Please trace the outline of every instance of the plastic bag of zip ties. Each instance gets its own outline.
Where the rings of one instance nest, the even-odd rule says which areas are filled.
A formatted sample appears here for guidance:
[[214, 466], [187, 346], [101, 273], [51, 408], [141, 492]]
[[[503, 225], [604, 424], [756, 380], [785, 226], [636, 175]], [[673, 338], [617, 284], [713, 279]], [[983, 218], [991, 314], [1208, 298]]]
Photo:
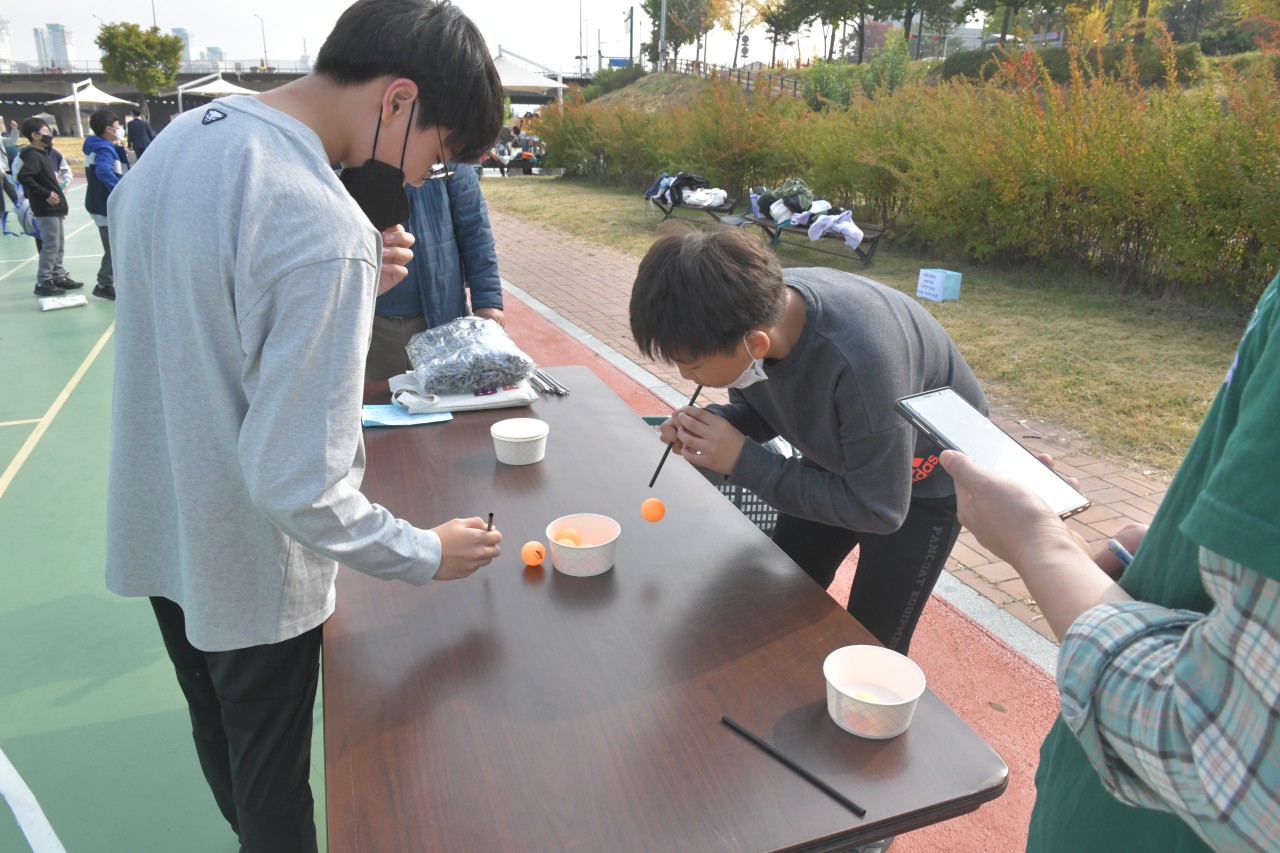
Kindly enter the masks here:
[[490, 320], [468, 316], [416, 334], [406, 347], [417, 383], [424, 394], [449, 394], [470, 393], [512, 386], [530, 376], [536, 368], [535, 362], [519, 348], [500, 325]]

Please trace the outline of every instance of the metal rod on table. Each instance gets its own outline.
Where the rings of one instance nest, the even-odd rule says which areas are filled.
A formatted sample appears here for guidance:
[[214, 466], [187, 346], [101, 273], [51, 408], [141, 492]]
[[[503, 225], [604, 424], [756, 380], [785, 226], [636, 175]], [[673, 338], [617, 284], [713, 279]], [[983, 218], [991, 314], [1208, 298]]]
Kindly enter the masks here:
[[722, 716], [723, 723], [748, 740], [835, 800], [848, 808], [859, 817], [864, 817], [866, 813], [865, 809], [846, 797], [783, 754], [775, 748], [734, 721], [726, 716]]
[[[668, 444], [652, 477], [649, 483], [649, 488], [652, 488], [666, 460], [672, 449], [673, 444]], [[687, 405], [692, 406], [698, 397], [702, 389], [703, 385], [698, 385], [695, 389]]]
[[543, 381], [550, 385], [555, 392], [562, 395], [568, 395], [569, 389], [549, 374], [541, 370], [535, 371], [539, 374]]

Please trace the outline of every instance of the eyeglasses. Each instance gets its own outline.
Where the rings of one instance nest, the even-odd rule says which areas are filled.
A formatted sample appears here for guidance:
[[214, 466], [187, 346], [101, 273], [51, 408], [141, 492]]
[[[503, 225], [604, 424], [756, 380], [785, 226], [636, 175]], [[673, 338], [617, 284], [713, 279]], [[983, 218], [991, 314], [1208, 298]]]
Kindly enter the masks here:
[[[438, 162], [432, 166], [428, 174], [424, 177], [424, 181], [428, 181], [447, 180], [453, 176], [454, 170], [448, 167], [447, 162]], [[444, 156], [444, 148], [442, 135], [437, 124], [437, 130], [440, 155]]]

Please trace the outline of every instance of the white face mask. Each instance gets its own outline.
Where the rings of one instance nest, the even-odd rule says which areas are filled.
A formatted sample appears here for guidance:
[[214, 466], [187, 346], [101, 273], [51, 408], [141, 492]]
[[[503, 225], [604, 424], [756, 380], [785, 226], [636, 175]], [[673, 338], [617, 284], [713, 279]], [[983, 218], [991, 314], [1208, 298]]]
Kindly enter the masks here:
[[118, 141], [124, 141], [126, 135], [123, 128], [116, 128], [113, 132], [114, 138]]
[[[742, 390], [760, 381], [768, 379], [763, 367], [763, 358], [756, 358], [752, 357], [751, 362], [738, 378], [724, 387], [728, 389]], [[746, 347], [746, 339], [744, 334], [743, 342]], [[748, 345], [747, 350], [750, 356], [750, 350]]]

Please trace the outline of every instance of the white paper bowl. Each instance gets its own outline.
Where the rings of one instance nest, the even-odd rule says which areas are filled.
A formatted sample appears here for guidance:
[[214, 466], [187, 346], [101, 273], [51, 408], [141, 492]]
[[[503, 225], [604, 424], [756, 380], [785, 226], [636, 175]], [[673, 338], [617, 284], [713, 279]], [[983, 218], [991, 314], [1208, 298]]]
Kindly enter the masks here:
[[[582, 577], [598, 575], [613, 567], [617, 540], [621, 532], [621, 526], [615, 520], [607, 516], [590, 513], [578, 513], [564, 516], [553, 521], [545, 529], [554, 568], [566, 575]], [[583, 544], [579, 546], [564, 545], [557, 541], [557, 535], [566, 528], [577, 530]]]
[[532, 418], [513, 418], [495, 422], [490, 429], [494, 441], [495, 451], [498, 461], [510, 465], [524, 465], [536, 463], [544, 459], [549, 426], [546, 422]]
[[906, 731], [926, 685], [924, 674], [914, 662], [901, 654], [879, 646], [853, 645], [834, 650], [824, 661], [823, 672], [827, 689], [828, 711], [834, 722], [846, 731], [865, 738], [882, 739], [894, 737]]

